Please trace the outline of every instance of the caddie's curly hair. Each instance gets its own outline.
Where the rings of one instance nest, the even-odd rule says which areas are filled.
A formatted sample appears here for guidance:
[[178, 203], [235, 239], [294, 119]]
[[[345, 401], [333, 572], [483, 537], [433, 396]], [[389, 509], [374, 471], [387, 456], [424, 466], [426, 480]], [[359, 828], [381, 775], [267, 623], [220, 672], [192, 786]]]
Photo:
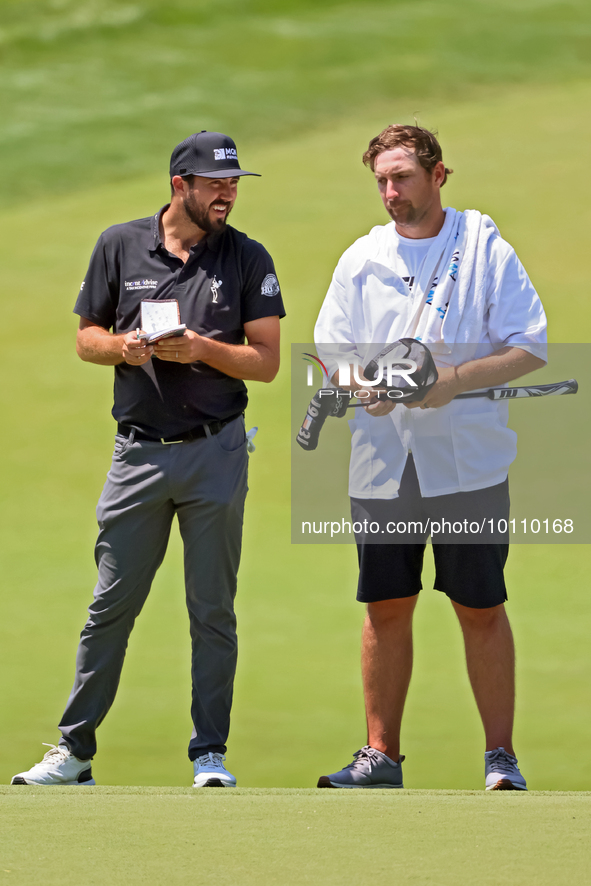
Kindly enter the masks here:
[[[379, 154], [402, 145], [413, 149], [421, 166], [430, 174], [437, 163], [442, 161], [442, 149], [436, 137], [437, 133], [418, 126], [392, 124], [387, 127], [377, 136], [370, 141], [368, 148], [363, 155], [363, 163], [374, 171], [375, 159]], [[446, 183], [448, 175], [453, 173], [453, 170], [446, 167], [444, 180], [442, 184]]]

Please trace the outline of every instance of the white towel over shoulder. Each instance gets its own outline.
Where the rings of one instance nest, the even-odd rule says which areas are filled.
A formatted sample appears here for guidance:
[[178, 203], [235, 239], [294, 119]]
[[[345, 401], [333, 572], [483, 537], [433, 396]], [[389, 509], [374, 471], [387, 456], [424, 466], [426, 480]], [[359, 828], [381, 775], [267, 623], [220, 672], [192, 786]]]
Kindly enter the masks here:
[[[477, 344], [481, 339], [487, 306], [487, 290], [489, 246], [491, 237], [500, 234], [492, 219], [476, 210], [457, 211], [448, 209], [446, 213], [446, 223], [426, 258], [419, 283], [426, 294], [419, 303], [413, 329], [407, 332], [427, 343], [442, 340], [449, 346], [456, 344]], [[439, 248], [435, 267], [432, 263], [436, 244]], [[433, 292], [433, 282], [436, 278], [439, 282]], [[444, 244], [439, 245], [443, 234]]]

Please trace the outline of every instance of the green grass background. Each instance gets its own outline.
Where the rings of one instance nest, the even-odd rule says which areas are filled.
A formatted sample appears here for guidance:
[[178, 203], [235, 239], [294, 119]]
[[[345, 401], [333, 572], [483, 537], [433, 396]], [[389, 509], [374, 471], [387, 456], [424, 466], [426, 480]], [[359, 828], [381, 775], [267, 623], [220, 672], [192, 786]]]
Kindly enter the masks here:
[[[203, 128], [226, 129], [238, 139], [241, 163], [264, 177], [242, 182], [232, 224], [265, 243], [275, 258], [289, 313], [283, 324], [287, 368], [290, 342], [308, 341], [335, 262], [352, 240], [386, 219], [360, 155], [370, 137], [390, 121], [419, 121], [439, 130], [447, 164], [456, 170], [443, 192], [450, 205], [487, 211], [515, 246], [546, 304], [552, 341], [583, 342], [589, 338], [588, 241], [591, 198], [587, 149], [591, 136], [591, 11], [587, 3], [528, 0], [354, 3], [254, 0], [143, 2], [1, 0], [0, 5], [0, 67], [4, 85], [0, 123], [0, 273], [2, 288], [2, 592], [0, 606], [0, 783], [39, 759], [42, 741], [57, 741], [56, 725], [71, 686], [75, 648], [94, 582], [94, 508], [108, 465], [113, 432], [110, 370], [83, 364], [75, 357], [73, 303], [97, 234], [110, 224], [150, 214], [167, 200], [169, 149], [189, 132]], [[352, 546], [291, 546], [289, 529], [289, 375], [286, 367], [271, 386], [252, 385], [247, 421], [260, 427], [253, 458], [238, 602], [240, 652], [228, 763], [243, 787], [310, 787], [321, 773], [340, 767], [365, 740], [358, 657], [362, 608], [354, 602], [355, 558]], [[510, 606], [518, 650], [517, 750], [529, 783], [534, 790], [591, 790], [588, 639], [591, 623], [588, 546], [515, 546], [508, 567]], [[176, 536], [132, 637], [117, 702], [99, 732], [100, 751], [93, 766], [99, 784], [187, 785], [191, 774], [185, 754], [189, 731], [189, 651], [179, 543]], [[459, 632], [446, 599], [427, 589], [416, 614], [416, 664], [404, 726], [405, 782], [411, 788], [476, 790], [482, 787], [482, 734], [464, 670]]]

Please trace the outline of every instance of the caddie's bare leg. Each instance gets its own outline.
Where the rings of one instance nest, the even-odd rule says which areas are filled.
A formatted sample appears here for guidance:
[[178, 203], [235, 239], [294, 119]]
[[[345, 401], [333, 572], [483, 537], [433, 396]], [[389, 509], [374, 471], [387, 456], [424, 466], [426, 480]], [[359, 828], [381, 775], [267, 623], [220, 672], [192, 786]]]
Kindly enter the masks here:
[[368, 745], [382, 752], [394, 761], [398, 761], [400, 752], [400, 730], [403, 711], [411, 675], [413, 658], [412, 627], [412, 618], [418, 595], [410, 597], [382, 601], [368, 604], [362, 637], [362, 670], [368, 734]]
[[501, 747], [514, 756], [512, 736], [514, 716], [515, 692], [515, 656], [512, 632], [504, 605], [483, 609], [468, 608], [452, 601], [463, 632], [468, 673], [485, 732], [487, 751]]

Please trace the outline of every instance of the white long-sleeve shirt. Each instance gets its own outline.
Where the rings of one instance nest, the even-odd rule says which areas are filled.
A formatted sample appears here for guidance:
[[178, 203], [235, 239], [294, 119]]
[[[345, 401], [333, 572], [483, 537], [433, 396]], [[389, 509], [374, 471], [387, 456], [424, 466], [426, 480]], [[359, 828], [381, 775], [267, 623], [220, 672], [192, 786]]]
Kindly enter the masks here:
[[[437, 238], [414, 241], [398, 235], [393, 222], [374, 229], [347, 249], [338, 264], [315, 327], [316, 348], [332, 376], [337, 367], [335, 351], [344, 347], [364, 365], [387, 343], [406, 337], [420, 337], [431, 350], [438, 366], [449, 366], [484, 357], [505, 346], [517, 346], [545, 359], [546, 320], [541, 301], [511, 246], [501, 238], [496, 228], [486, 241], [486, 265], [483, 303], [470, 309], [478, 312], [479, 341], [455, 345], [446, 339], [444, 321], [455, 294], [455, 289], [448, 305], [437, 300], [438, 274], [429, 275], [428, 263], [437, 251]], [[503, 482], [516, 455], [516, 434], [507, 427], [508, 405], [481, 398], [455, 401], [439, 409], [411, 410], [400, 404], [387, 416], [373, 417], [360, 408], [349, 425], [353, 434], [348, 493], [353, 497], [391, 499], [396, 497], [409, 450], [413, 453], [422, 494], [427, 497], [484, 488]], [[447, 210], [446, 229], [450, 229], [453, 217], [462, 218], [453, 210]], [[416, 280], [429, 280], [429, 284], [417, 291]], [[453, 272], [451, 266], [440, 269], [439, 277]]]

